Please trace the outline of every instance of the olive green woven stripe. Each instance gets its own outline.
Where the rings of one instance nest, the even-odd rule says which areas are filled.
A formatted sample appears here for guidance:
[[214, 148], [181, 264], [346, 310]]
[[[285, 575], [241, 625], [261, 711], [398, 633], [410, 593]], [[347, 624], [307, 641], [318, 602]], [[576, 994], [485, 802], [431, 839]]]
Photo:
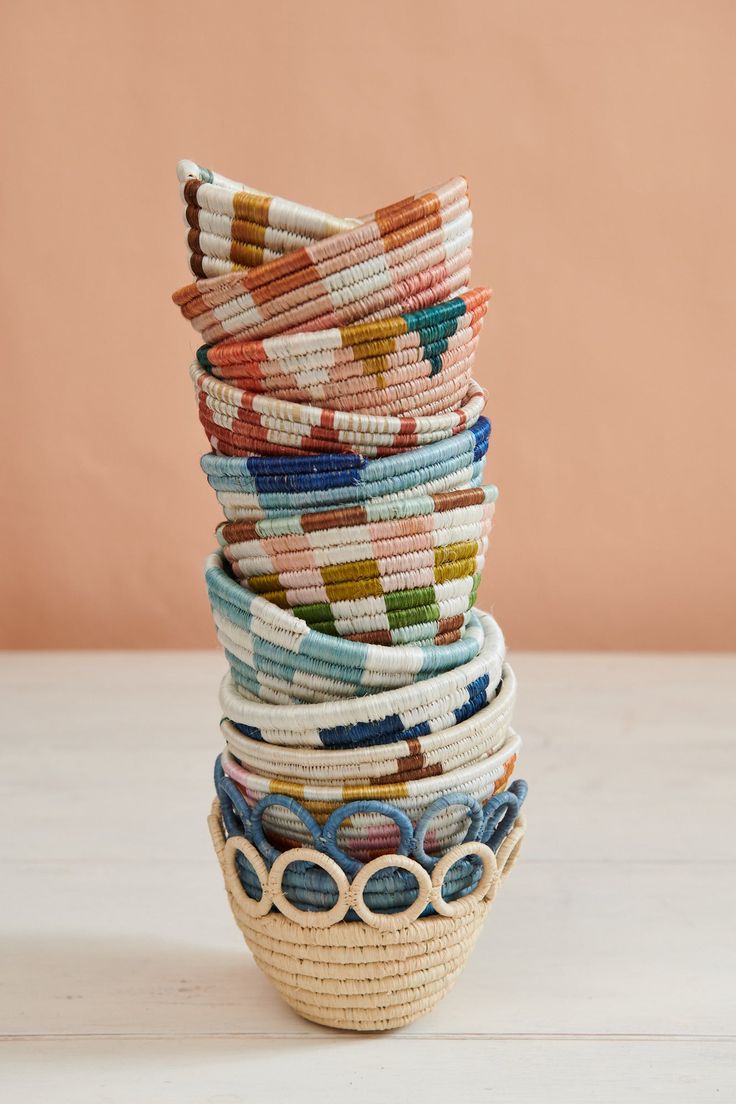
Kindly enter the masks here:
[[436, 622], [440, 620], [440, 609], [437, 602], [423, 606], [387, 611], [387, 617], [391, 630], [427, 622]]
[[336, 637], [340, 637], [342, 634], [338, 632], [334, 622], [330, 620], [331, 621], [321, 621], [307, 622], [311, 630], [320, 632], [326, 635]]
[[[428, 587], [398, 591], [388, 595], [382, 595], [384, 610], [376, 609], [376, 614], [386, 613], [389, 619], [393, 612], [399, 613], [406, 610], [416, 608], [428, 609], [436, 607], [436, 600], [434, 588]], [[333, 606], [328, 603], [311, 603], [292, 607], [294, 614], [311, 624], [315, 620], [322, 620], [329, 617], [334, 619], [335, 613]]]
[[[425, 605], [434, 602], [435, 598], [435, 591], [433, 586], [417, 588], [409, 590], [392, 592], [384, 595], [384, 601], [387, 612], [405, 607], [407, 604], [416, 605]], [[411, 603], [407, 602], [406, 595], [412, 595]]]
[[320, 603], [311, 605], [293, 607], [292, 612], [313, 628], [319, 627], [318, 631], [331, 635], [339, 635], [335, 622], [331, 606], [327, 603]]
[[[438, 604], [432, 604], [424, 606], [394, 611], [386, 615], [389, 631], [419, 624], [436, 624], [441, 620], [440, 611]], [[311, 620], [305, 617], [303, 618], [313, 630], [328, 633], [332, 635], [338, 635], [334, 625], [334, 621], [325, 621], [318, 619]], [[380, 628], [374, 631], [381, 631]]]
[[297, 605], [292, 608], [294, 615], [305, 621], [310, 625], [317, 621], [328, 619], [332, 619], [332, 609], [329, 603], [315, 603], [307, 605]]

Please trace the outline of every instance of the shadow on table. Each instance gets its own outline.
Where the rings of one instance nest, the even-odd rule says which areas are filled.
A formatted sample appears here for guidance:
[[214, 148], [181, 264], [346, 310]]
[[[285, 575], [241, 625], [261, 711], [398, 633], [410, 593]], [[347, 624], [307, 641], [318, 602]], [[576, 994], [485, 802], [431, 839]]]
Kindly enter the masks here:
[[67, 936], [40, 939], [20, 934], [4, 939], [2, 985], [0, 989], [0, 1032], [11, 1035], [38, 1034], [96, 1034], [171, 1035], [260, 1034], [269, 1033], [302, 1034], [322, 1031], [297, 1017], [281, 1000], [240, 943], [228, 949], [141, 937], [115, 938]]

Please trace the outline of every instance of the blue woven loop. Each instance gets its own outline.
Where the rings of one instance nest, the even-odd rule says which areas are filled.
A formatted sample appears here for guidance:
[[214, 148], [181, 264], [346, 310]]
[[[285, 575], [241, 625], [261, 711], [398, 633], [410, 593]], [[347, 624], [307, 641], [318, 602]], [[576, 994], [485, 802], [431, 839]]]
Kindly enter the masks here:
[[[228, 835], [245, 836], [255, 843], [269, 867], [280, 852], [263, 837], [262, 818], [266, 807], [277, 805], [290, 809], [306, 825], [316, 850], [330, 855], [351, 879], [363, 867], [362, 863], [347, 856], [337, 847], [336, 836], [340, 826], [351, 815], [362, 813], [379, 813], [398, 825], [400, 832], [399, 854], [412, 854], [431, 870], [438, 859], [424, 855], [423, 843], [429, 822], [442, 808], [455, 805], [469, 809], [470, 824], [464, 840], [478, 839], [490, 845], [496, 851], [514, 823], [527, 792], [527, 784], [517, 779], [507, 791], [492, 798], [483, 810], [476, 800], [463, 794], [454, 794], [437, 800], [426, 811], [414, 831], [410, 820], [403, 811], [379, 801], [354, 801], [333, 812], [320, 835], [315, 818], [294, 799], [281, 795], [267, 795], [250, 811], [238, 788], [216, 763], [215, 782]], [[331, 876], [314, 864], [297, 861], [286, 867], [282, 882], [283, 891], [291, 904], [311, 911], [329, 909], [337, 902], [337, 888]], [[416, 898], [416, 879], [407, 871], [389, 868], [377, 872], [364, 888], [364, 900], [373, 911], [393, 913], [408, 908]], [[479, 858], [473, 855], [458, 860], [446, 873], [441, 892], [444, 900], [453, 901], [472, 891], [481, 876], [482, 868]], [[258, 901], [261, 895], [259, 879], [249, 862], [238, 852], [236, 859], [240, 881], [248, 895]], [[354, 922], [358, 917], [350, 910], [345, 919]], [[430, 915], [434, 911], [429, 905], [422, 915]], [[259, 843], [252, 826], [255, 821]], [[483, 824], [477, 829], [479, 815]]]
[[511, 785], [508, 790], [494, 796], [486, 805], [480, 839], [496, 852], [513, 826], [516, 820], [527, 790], [526, 783], [521, 780]]
[[274, 806], [279, 806], [291, 811], [303, 824], [312, 837], [312, 845], [320, 851], [320, 827], [310, 812], [294, 799], [286, 795], [270, 794], [261, 799], [251, 811], [251, 825], [252, 841], [270, 868], [281, 852], [268, 841], [263, 830], [263, 816], [267, 809]]
[[509, 790], [515, 794], [518, 800], [520, 810], [526, 798], [528, 791], [528, 783], [523, 779], [517, 779], [510, 785]]
[[362, 813], [370, 813], [383, 816], [397, 825], [400, 835], [399, 843], [394, 853], [409, 856], [412, 847], [413, 835], [413, 826], [411, 820], [402, 810], [377, 800], [357, 800], [346, 804], [333, 811], [324, 826], [318, 846], [339, 864], [348, 875], [355, 876], [363, 866], [361, 862], [346, 855], [337, 845], [337, 831], [349, 817]]
[[416, 827], [414, 838], [414, 854], [416, 859], [427, 869], [431, 871], [438, 861], [438, 857], [429, 856], [423, 846], [428, 828], [432, 820], [440, 813], [446, 809], [457, 806], [469, 809], [469, 826], [462, 842], [474, 841], [480, 838], [480, 829], [483, 818], [483, 809], [479, 802], [472, 796], [461, 793], [455, 793], [440, 797], [425, 810]]
[[225, 775], [218, 756], [215, 768], [215, 784], [223, 821], [227, 836], [241, 836], [252, 841], [252, 821], [251, 812], [243, 796], [233, 781]]

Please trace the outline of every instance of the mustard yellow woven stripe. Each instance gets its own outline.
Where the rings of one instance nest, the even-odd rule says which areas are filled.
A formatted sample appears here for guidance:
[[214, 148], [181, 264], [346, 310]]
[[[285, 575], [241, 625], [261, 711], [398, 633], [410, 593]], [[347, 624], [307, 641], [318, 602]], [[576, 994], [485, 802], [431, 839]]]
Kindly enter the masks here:
[[365, 343], [355, 344], [351, 346], [353, 353], [355, 359], [365, 359], [369, 360], [387, 356], [396, 351], [396, 341], [394, 336], [384, 340]]
[[465, 541], [437, 547], [434, 552], [435, 567], [445, 563], [475, 557], [478, 551], [478, 541]]
[[262, 247], [256, 245], [246, 244], [238, 242], [233, 239], [230, 246], [230, 260], [242, 267], [254, 267], [263, 263], [264, 255], [264, 251]]
[[[369, 799], [374, 792], [369, 787], [353, 785], [344, 785], [342, 788], [343, 801], [359, 800], [363, 798]], [[409, 793], [408, 785], [401, 783], [381, 786], [381, 799], [392, 798], [390, 799], [407, 797]]]
[[377, 578], [380, 574], [377, 562], [371, 558], [333, 566], [324, 566], [320, 567], [320, 573], [325, 584], [343, 582], [353, 579]]
[[281, 588], [282, 589], [265, 592], [261, 596], [280, 608], [285, 609], [290, 608], [290, 604], [287, 598], [285, 589]]
[[476, 570], [476, 559], [470, 559], [453, 562], [436, 566], [434, 571], [436, 584], [443, 583], [454, 579], [458, 579], [473, 575]]
[[289, 796], [296, 798], [303, 799], [304, 795], [304, 784], [296, 783], [292, 783], [280, 780], [271, 780], [269, 783], [269, 792]]
[[240, 244], [264, 247], [266, 243], [266, 227], [257, 223], [249, 222], [242, 219], [231, 219], [231, 231], [232, 237]]
[[233, 196], [233, 208], [236, 217], [265, 226], [269, 225], [268, 217], [272, 196], [259, 196], [244, 192], [236, 192]]
[[380, 378], [390, 367], [387, 356], [377, 356], [373, 358], [362, 360], [362, 371], [364, 376], [376, 376]]
[[402, 335], [408, 332], [408, 327], [402, 316], [368, 323], [363, 323], [341, 328], [341, 339], [343, 347], [355, 346], [365, 342], [379, 341], [391, 337]]
[[370, 597], [380, 597], [384, 594], [380, 577], [375, 578], [334, 584], [325, 587], [330, 603]]

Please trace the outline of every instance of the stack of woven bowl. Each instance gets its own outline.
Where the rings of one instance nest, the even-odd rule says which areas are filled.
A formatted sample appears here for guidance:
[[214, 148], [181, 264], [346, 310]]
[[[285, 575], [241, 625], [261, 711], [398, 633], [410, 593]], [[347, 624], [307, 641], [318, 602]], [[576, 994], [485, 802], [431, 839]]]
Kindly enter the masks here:
[[409, 1022], [432, 1007], [461, 971], [502, 876], [511, 868], [523, 835], [524, 782], [511, 780], [521, 741], [510, 726], [516, 686], [494, 618], [474, 608], [498, 491], [482, 481], [491, 425], [481, 414], [486, 395], [470, 376], [490, 292], [469, 288], [472, 227], [466, 182], [460, 178], [359, 219], [343, 219], [256, 191], [185, 161], [178, 168], [195, 280], [173, 298], [205, 340], [191, 369], [202, 424], [213, 450], [201, 462], [225, 514], [205, 574], [215, 625], [230, 667], [221, 689], [223, 751], [216, 764], [211, 829], [233, 912], [259, 965], [296, 1011], [315, 1022], [361, 1030], [386, 1029]]

